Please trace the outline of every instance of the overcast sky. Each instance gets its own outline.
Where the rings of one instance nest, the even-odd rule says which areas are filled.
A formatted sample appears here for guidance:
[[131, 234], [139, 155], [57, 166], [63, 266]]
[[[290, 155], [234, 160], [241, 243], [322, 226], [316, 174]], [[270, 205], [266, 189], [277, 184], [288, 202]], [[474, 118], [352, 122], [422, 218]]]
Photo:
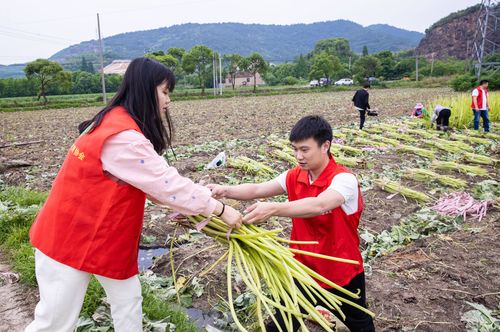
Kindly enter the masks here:
[[65, 47], [87, 40], [96, 39], [97, 35], [96, 13], [100, 12], [103, 38], [123, 32], [151, 29], [190, 22], [197, 23], [235, 22], [248, 23], [279, 24], [308, 23], [340, 19], [347, 19], [365, 26], [380, 23], [388, 24], [401, 28], [422, 32], [433, 23], [452, 12], [477, 4], [479, 0], [308, 0], [247, 0], [243, 1], [229, 0], [146, 0], [139, 1], [125, 0], [88, 0], [84, 1], [58, 0], [2, 0], [0, 15], [0, 64], [22, 63], [39, 58], [47, 58]]

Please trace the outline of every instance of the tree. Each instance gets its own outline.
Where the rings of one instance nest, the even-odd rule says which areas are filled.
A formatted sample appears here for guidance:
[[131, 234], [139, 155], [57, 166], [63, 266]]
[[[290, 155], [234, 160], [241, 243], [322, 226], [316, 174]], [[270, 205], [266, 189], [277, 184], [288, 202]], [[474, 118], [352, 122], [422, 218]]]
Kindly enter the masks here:
[[[152, 52], [154, 53], [149, 53], [145, 54], [145, 57], [151, 58], [161, 63], [173, 71], [178, 65], [178, 61], [173, 56], [166, 54], [168, 55], [162, 54], [163, 55], [158, 54], [159, 52]], [[161, 50], [160, 52], [163, 53]]]
[[368, 49], [366, 45], [364, 45], [362, 50], [362, 54], [363, 56], [367, 56], [369, 53], [368, 54]]
[[268, 65], [267, 63], [262, 56], [258, 53], [254, 52], [247, 59], [247, 61], [241, 61], [240, 63], [244, 64], [246, 68], [244, 68], [253, 74], [254, 81], [254, 85], [253, 90], [255, 94], [256, 91], [256, 76], [258, 72], [262, 77], [268, 70]]
[[341, 70], [342, 66], [338, 57], [332, 55], [325, 52], [320, 53], [314, 56], [309, 77], [310, 75], [310, 79], [319, 79], [323, 77], [329, 79], [333, 76], [335, 72]]
[[361, 82], [369, 77], [376, 77], [379, 73], [381, 68], [380, 61], [376, 57], [368, 55], [369, 56], [362, 57], [354, 63], [353, 70], [356, 76], [358, 81]]
[[306, 58], [301, 54], [296, 60], [295, 73], [295, 77], [303, 79], [307, 78], [310, 70], [310, 64]]
[[185, 53], [182, 59], [182, 67], [187, 74], [196, 73], [199, 79], [200, 84], [202, 91], [202, 96], [205, 92], [205, 82], [209, 75], [211, 70], [213, 57], [213, 51], [206, 46], [202, 45], [197, 45], [192, 48], [189, 52]]
[[328, 39], [318, 41], [315, 46], [313, 53], [315, 55], [324, 52], [337, 57], [343, 62], [347, 62], [349, 58], [352, 54], [348, 40], [344, 38], [334, 38]]
[[182, 58], [186, 52], [184, 48], [172, 47], [174, 48], [170, 48], [167, 50], [167, 54], [173, 57], [178, 60], [179, 64], [180, 62], [181, 64]]
[[231, 54], [227, 55], [224, 55], [223, 60], [225, 71], [230, 75], [231, 79], [232, 89], [235, 90], [235, 83], [237, 74], [240, 70], [242, 60], [242, 56], [238, 54]]
[[71, 84], [71, 76], [64, 72], [63, 67], [59, 63], [50, 61], [46, 59], [38, 59], [34, 61], [29, 63], [28, 63], [24, 69], [25, 74], [28, 79], [36, 81], [39, 89], [38, 96], [37, 95], [39, 101], [42, 96], [44, 99], [44, 103], [47, 103], [46, 93], [48, 89], [52, 86], [60, 84], [61, 85], [66, 85]]
[[394, 75], [396, 63], [393, 57], [393, 53], [390, 51], [382, 51], [374, 55], [377, 59], [379, 59], [381, 67], [380, 71], [380, 75], [384, 77], [386, 79], [390, 79], [394, 78]]

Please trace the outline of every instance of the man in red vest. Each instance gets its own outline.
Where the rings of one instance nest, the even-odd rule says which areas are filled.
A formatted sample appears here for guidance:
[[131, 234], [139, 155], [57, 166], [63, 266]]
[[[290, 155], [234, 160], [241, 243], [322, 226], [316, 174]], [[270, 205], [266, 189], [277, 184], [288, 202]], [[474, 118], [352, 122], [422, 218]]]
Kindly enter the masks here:
[[473, 90], [472, 95], [472, 100], [471, 107], [473, 112], [474, 118], [474, 129], [477, 130], [479, 129], [480, 116], [483, 120], [483, 126], [485, 133], [490, 131], [489, 127], [488, 104], [488, 90], [487, 90], [489, 82], [488, 80], [481, 80], [479, 86]]
[[[234, 186], [208, 185], [214, 197], [224, 197], [241, 200], [250, 200], [288, 194], [288, 202], [259, 202], [247, 208], [244, 222], [248, 224], [261, 223], [273, 216], [292, 217], [291, 240], [302, 241], [317, 241], [319, 244], [294, 244], [289, 246], [302, 250], [359, 261], [359, 265], [353, 265], [326, 260], [309, 256], [296, 255], [295, 258], [331, 281], [355, 293], [360, 292], [356, 303], [366, 307], [365, 281], [362, 258], [359, 249], [358, 225], [363, 209], [363, 201], [356, 177], [346, 168], [336, 163], [330, 152], [330, 146], [332, 139], [332, 129], [328, 122], [319, 116], [305, 116], [293, 128], [289, 136], [299, 166], [285, 172], [272, 181], [256, 184], [245, 184]], [[346, 317], [344, 324], [352, 331], [374, 331], [373, 320], [369, 315], [346, 304], [342, 309]], [[286, 330], [283, 319], [278, 312], [276, 319], [283, 330]], [[320, 282], [321, 286], [340, 296], [345, 295]], [[272, 322], [266, 327], [266, 331], [278, 331], [278, 327]], [[295, 332], [300, 326], [295, 319], [294, 328]]]

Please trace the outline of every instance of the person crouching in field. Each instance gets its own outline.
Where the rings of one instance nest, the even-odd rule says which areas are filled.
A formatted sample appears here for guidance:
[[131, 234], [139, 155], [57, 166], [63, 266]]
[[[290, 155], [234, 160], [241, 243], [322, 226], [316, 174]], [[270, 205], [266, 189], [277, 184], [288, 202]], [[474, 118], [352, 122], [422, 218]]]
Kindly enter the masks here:
[[449, 119], [451, 115], [451, 110], [440, 105], [437, 105], [434, 110], [433, 114], [431, 118], [431, 127], [435, 121], [436, 123], [436, 129], [445, 131], [445, 132], [449, 130]]
[[75, 328], [91, 275], [95, 276], [105, 290], [110, 307], [115, 332], [142, 332], [142, 304], [141, 287], [138, 276], [138, 249], [143, 220], [146, 197], [188, 215], [202, 214], [206, 215], [217, 214], [231, 227], [240, 227], [242, 220], [241, 214], [232, 208], [212, 198], [210, 190], [179, 175], [175, 168], [170, 167], [161, 155], [171, 144], [173, 127], [168, 108], [170, 103], [169, 92], [173, 91], [175, 84], [174, 75], [168, 68], [152, 59], [138, 58], [131, 62], [116, 95], [105, 108], [90, 120], [83, 123], [79, 127], [81, 134], [70, 148], [46, 201], [35, 220], [30, 231], [31, 242], [36, 249], [35, 260], [36, 276], [39, 288], [40, 300], [36, 307], [34, 320], [24, 331], [70, 332]]
[[[356, 176], [346, 168], [337, 164], [330, 152], [332, 137], [332, 129], [329, 123], [320, 116], [306, 116], [296, 123], [289, 136], [299, 166], [285, 172], [273, 180], [263, 183], [232, 186], [211, 184], [207, 185], [215, 198], [225, 197], [240, 200], [250, 200], [287, 194], [289, 202], [280, 203], [259, 202], [247, 208], [243, 221], [247, 224], [262, 223], [272, 216], [291, 217], [292, 221], [291, 240], [300, 241], [316, 241], [320, 244], [308, 245], [291, 244], [291, 247], [321, 254], [339, 257], [358, 261], [360, 265], [352, 265], [296, 254], [296, 259], [333, 282], [361, 296], [353, 302], [366, 307], [365, 282], [362, 258], [359, 249], [358, 225], [363, 209], [363, 201]], [[345, 325], [352, 331], [375, 331], [371, 316], [347, 304], [341, 307], [346, 316]], [[275, 317], [283, 331], [287, 330], [283, 318], [278, 312]], [[320, 285], [338, 296], [347, 296], [320, 282]], [[273, 321], [266, 326], [266, 331], [279, 331], [278, 327]], [[300, 328], [298, 320], [294, 319], [294, 332]], [[320, 305], [327, 306], [320, 299], [316, 299]]]

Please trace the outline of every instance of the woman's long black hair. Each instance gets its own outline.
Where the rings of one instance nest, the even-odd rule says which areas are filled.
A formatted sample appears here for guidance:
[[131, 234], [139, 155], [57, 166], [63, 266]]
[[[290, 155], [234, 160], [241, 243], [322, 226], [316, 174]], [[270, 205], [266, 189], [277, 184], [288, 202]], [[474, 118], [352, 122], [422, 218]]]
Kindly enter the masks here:
[[168, 147], [171, 147], [173, 132], [173, 126], [171, 117], [167, 109], [166, 113], [166, 126], [162, 118], [162, 111], [158, 108], [157, 93], [157, 87], [166, 81], [169, 91], [172, 92], [175, 86], [175, 77], [172, 71], [162, 64], [150, 58], [136, 58], [130, 64], [127, 69], [122, 82], [112, 100], [98, 113], [91, 119], [81, 123], [78, 127], [80, 134], [92, 124], [93, 124], [92, 130], [99, 126], [107, 113], [117, 106], [123, 106], [136, 123], [141, 130], [145, 137], [149, 139], [153, 145], [156, 152], [160, 154], [164, 152]]

